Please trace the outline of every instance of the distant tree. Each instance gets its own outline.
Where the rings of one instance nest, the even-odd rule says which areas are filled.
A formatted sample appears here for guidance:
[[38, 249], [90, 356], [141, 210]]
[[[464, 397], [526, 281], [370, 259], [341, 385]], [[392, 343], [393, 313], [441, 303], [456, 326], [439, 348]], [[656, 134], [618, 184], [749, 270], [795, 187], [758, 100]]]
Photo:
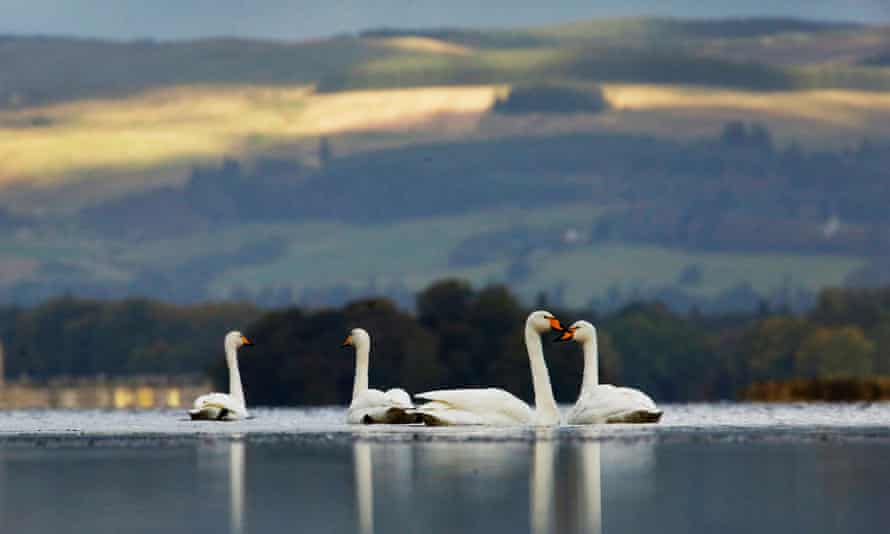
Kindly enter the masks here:
[[864, 378], [873, 372], [873, 364], [874, 344], [866, 338], [862, 330], [854, 325], [835, 328], [820, 327], [814, 330], [804, 339], [795, 355], [795, 376], [802, 377], [824, 379], [853, 378]]
[[752, 149], [765, 152], [772, 152], [773, 148], [773, 144], [771, 135], [767, 127], [759, 123], [751, 123], [750, 126], [741, 121], [729, 121], [724, 126], [721, 135], [721, 142], [727, 146]]
[[701, 284], [703, 277], [703, 273], [700, 265], [696, 264], [690, 264], [685, 267], [678, 276], [677, 281], [678, 285], [695, 286]]
[[724, 126], [721, 135], [721, 140], [723, 144], [730, 146], [740, 146], [744, 144], [747, 139], [747, 130], [745, 124], [741, 121], [729, 121]]
[[454, 279], [446, 279], [433, 284], [417, 295], [417, 309], [420, 322], [426, 326], [435, 328], [447, 323], [465, 320], [474, 295], [473, 289], [466, 281]]
[[321, 137], [319, 144], [318, 154], [319, 164], [322, 169], [327, 169], [332, 161], [332, 151], [328, 137]]
[[494, 112], [509, 114], [534, 113], [598, 113], [609, 109], [609, 104], [601, 88], [597, 87], [587, 88], [578, 88], [569, 86], [551, 85], [513, 86], [506, 97], [497, 98], [493, 108]]
[[[602, 323], [605, 332], [609, 334], [620, 357], [620, 383], [641, 388], [663, 401], [706, 398], [709, 385], [713, 379], [717, 359], [710, 347], [705, 336], [683, 317], [673, 314], [662, 305], [638, 304], [627, 307]], [[685, 377], [681, 382], [675, 379], [679, 376]]]
[[803, 340], [810, 331], [810, 327], [805, 320], [787, 317], [771, 317], [759, 322], [750, 328], [735, 347], [738, 357], [746, 361], [746, 370], [740, 380], [744, 383], [761, 380], [783, 380], [794, 376], [795, 366], [795, 356]]

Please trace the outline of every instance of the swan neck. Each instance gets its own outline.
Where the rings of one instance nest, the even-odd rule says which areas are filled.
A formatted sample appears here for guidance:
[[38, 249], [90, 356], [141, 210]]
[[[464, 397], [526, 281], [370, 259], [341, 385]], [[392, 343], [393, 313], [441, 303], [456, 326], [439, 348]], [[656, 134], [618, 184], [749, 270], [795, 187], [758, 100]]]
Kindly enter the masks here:
[[356, 354], [356, 365], [353, 395], [353, 400], [368, 389], [369, 375], [369, 360], [370, 344], [366, 342], [360, 342], [355, 346]]
[[544, 358], [541, 336], [530, 324], [526, 324], [525, 333], [525, 342], [530, 362], [535, 400], [536, 419], [538, 424], [549, 425], [558, 424], [560, 419], [559, 412], [553, 393], [549, 373]]
[[595, 336], [583, 342], [582, 346], [584, 358], [584, 365], [583, 378], [581, 392], [582, 396], [596, 388], [599, 384], [598, 361], [598, 346], [596, 337]]
[[238, 365], [237, 354], [237, 348], [231, 347], [226, 347], [226, 357], [229, 374], [229, 388], [230, 396], [238, 402], [243, 407], [245, 407], [245, 399]]

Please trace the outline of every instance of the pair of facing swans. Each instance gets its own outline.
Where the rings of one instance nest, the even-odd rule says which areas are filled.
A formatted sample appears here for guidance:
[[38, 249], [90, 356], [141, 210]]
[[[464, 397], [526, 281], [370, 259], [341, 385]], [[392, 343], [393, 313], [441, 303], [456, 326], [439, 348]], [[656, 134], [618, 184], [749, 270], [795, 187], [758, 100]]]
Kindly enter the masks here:
[[[408, 393], [401, 389], [392, 389], [385, 392], [367, 387], [370, 350], [370, 336], [364, 329], [353, 329], [343, 346], [354, 346], [356, 353], [356, 370], [352, 401], [347, 412], [347, 422], [351, 424], [370, 423], [387, 423], [391, 424], [421, 422], [431, 426], [472, 425], [504, 426], [517, 425], [551, 426], [559, 424], [561, 419], [544, 358], [541, 336], [549, 332], [559, 332], [558, 341], [572, 340], [582, 345], [584, 357], [584, 370], [580, 397], [567, 416], [568, 424], [635, 423], [657, 422], [662, 414], [648, 396], [638, 390], [599, 384], [596, 328], [587, 321], [579, 321], [565, 329], [552, 313], [537, 310], [528, 316], [525, 326], [525, 340], [533, 380], [534, 408], [508, 392], [497, 388], [484, 388], [440, 390], [416, 394], [416, 398], [428, 402], [418, 407], [414, 406]], [[248, 417], [237, 365], [237, 348], [252, 343], [236, 331], [226, 336], [226, 355], [230, 377], [230, 395], [215, 393], [198, 398], [190, 414], [193, 419], [233, 420]]]

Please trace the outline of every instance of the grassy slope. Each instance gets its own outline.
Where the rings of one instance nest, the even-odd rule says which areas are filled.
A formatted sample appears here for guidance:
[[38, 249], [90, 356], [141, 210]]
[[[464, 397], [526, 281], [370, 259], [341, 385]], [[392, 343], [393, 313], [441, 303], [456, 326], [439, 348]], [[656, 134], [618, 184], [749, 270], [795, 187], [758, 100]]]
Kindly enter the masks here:
[[564, 281], [568, 305], [577, 306], [585, 305], [591, 296], [601, 296], [613, 286], [627, 292], [638, 289], [653, 289], [676, 284], [683, 269], [695, 265], [701, 269], [702, 279], [700, 283], [683, 289], [691, 294], [710, 297], [744, 283], [749, 283], [757, 293], [767, 294], [787, 286], [814, 290], [827, 286], [841, 285], [846, 275], [864, 264], [863, 260], [849, 257], [797, 255], [793, 254], [707, 253], [677, 251], [655, 246], [610, 244], [541, 259], [528, 286], [552, 287], [548, 280]]
[[[420, 135], [424, 141], [475, 132], [472, 117], [490, 105], [493, 87], [520, 81], [539, 80], [612, 81], [610, 94], [621, 111], [597, 118], [583, 117], [535, 122], [555, 131], [596, 128], [686, 137], [711, 134], [723, 121], [740, 118], [765, 121], [783, 138], [800, 137], [802, 142], [838, 144], [845, 139], [888, 135], [884, 93], [813, 93], [694, 89], [688, 83], [756, 88], [890, 88], [890, 69], [856, 66], [890, 44], [890, 30], [787, 20], [686, 21], [667, 19], [627, 18], [504, 31], [436, 30], [359, 38], [345, 37], [306, 43], [217, 40], [168, 43], [137, 42], [119, 43], [78, 39], [0, 38], [0, 110], [0, 159], [0, 186], [15, 182], [35, 186], [88, 182], [83, 197], [101, 197], [105, 187], [113, 194], [144, 185], [181, 180], [188, 165], [229, 154], [240, 157], [281, 152], [311, 160], [317, 135], [341, 135], [348, 141], [342, 150], [366, 150], [410, 141]], [[421, 87], [408, 92], [362, 91], [325, 95], [310, 94], [306, 88], [319, 80], [328, 88]], [[515, 134], [526, 126], [516, 122], [486, 132]], [[78, 205], [74, 189], [49, 202]], [[388, 140], [373, 142], [362, 132], [387, 132]], [[67, 104], [41, 104], [62, 99], [81, 99]], [[780, 66], [753, 65], [775, 60]], [[629, 91], [632, 82], [647, 86]], [[7, 200], [20, 205], [21, 195]]]
[[[422, 142], [585, 131], [648, 133], [675, 139], [714, 135], [728, 119], [756, 120], [767, 123], [780, 141], [795, 139], [809, 146], [845, 146], [862, 138], [890, 136], [890, 98], [885, 93], [850, 90], [799, 91], [804, 87], [857, 87], [872, 89], [888, 86], [887, 69], [856, 66], [889, 44], [888, 30], [797, 24], [690, 23], [647, 19], [622, 19], [557, 27], [498, 32], [443, 32], [425, 36], [409, 35], [335, 39], [306, 44], [212, 41], [166, 44], [16, 39], [1, 41], [0, 107], [27, 105], [26, 109], [0, 111], [0, 184], [22, 181], [30, 186], [2, 194], [0, 205], [56, 211], [70, 210], [126, 191], [183, 179], [191, 165], [232, 155], [248, 159], [270, 154], [313, 160], [320, 135], [332, 136], [337, 154]], [[95, 280], [126, 281], [136, 265], [159, 268], [237, 247], [259, 236], [285, 238], [290, 244], [286, 257], [271, 264], [230, 271], [214, 280], [213, 289], [222, 296], [235, 287], [290, 286], [296, 289], [348, 282], [363, 287], [374, 272], [380, 287], [396, 279], [414, 289], [443, 274], [465, 276], [479, 282], [500, 279], [507, 265], [501, 260], [462, 271], [447, 268], [448, 250], [467, 236], [512, 225], [517, 215], [498, 212], [406, 223], [390, 227], [358, 228], [334, 224], [255, 226], [149, 245], [97, 242], [79, 234], [44, 237], [2, 236], [0, 280], [5, 283], [41, 275], [39, 263], [69, 265]], [[674, 282], [682, 268], [695, 263], [703, 269], [703, 281], [692, 291], [708, 296], [746, 280], [763, 292], [780, 287], [787, 278], [808, 289], [839, 282], [862, 262], [858, 258], [727, 254], [693, 254], [654, 247], [615, 245], [537, 257], [533, 275], [521, 289], [528, 295], [567, 281], [575, 305], [613, 285], [650, 287]], [[484, 115], [503, 82], [548, 79], [598, 79], [597, 70], [628, 57], [641, 69], [705, 66], [733, 70], [743, 79], [750, 73], [777, 76], [795, 90], [768, 92], [671, 84], [606, 83], [605, 90], [617, 108], [599, 116], [503, 118]], [[592, 215], [582, 209], [545, 211], [535, 215], [539, 225], [585, 224]], [[306, 88], [318, 79], [334, 86], [447, 85], [400, 90], [368, 90], [315, 94]], [[755, 58], [772, 63], [768, 69], [746, 70], [735, 63]], [[673, 50], [654, 63], [643, 50], [653, 47]], [[361, 247], [344, 259], [343, 242]], [[605, 79], [635, 79], [633, 70]], [[61, 97], [89, 99], [52, 104]], [[90, 69], [99, 57], [104, 69]], [[585, 76], [571, 75], [581, 66]]]
[[[286, 238], [289, 243], [287, 255], [272, 263], [228, 271], [214, 280], [212, 287], [217, 296], [226, 296], [235, 286], [256, 290], [266, 287], [289, 287], [297, 291], [345, 284], [354, 288], [365, 288], [372, 279], [380, 289], [396, 283], [416, 290], [444, 276], [458, 276], [480, 283], [503, 281], [507, 262], [503, 257], [472, 268], [451, 268], [448, 264], [449, 251], [462, 240], [484, 232], [504, 230], [520, 222], [535, 228], [546, 228], [557, 232], [569, 228], [587, 228], [600, 212], [579, 204], [574, 207], [525, 211], [493, 211], [453, 217], [431, 218], [392, 225], [358, 227], [340, 224], [266, 225], [235, 229], [224, 234], [200, 235], [183, 240], [158, 242], [124, 256], [129, 263], [144, 265], [176, 264], [201, 255], [235, 250], [257, 236]], [[532, 277], [516, 289], [529, 298], [564, 282], [569, 305], [584, 305], [593, 297], [602, 297], [612, 285], [626, 290], [652, 288], [674, 284], [682, 271], [693, 264], [700, 267], [703, 279], [697, 286], [686, 288], [692, 294], [710, 296], [747, 282], [756, 290], [767, 293], [787, 285], [812, 289], [842, 283], [845, 276], [863, 264], [861, 258], [783, 254], [743, 254], [682, 252], [655, 246], [608, 244], [584, 247], [566, 252], [548, 252], [534, 256]]]

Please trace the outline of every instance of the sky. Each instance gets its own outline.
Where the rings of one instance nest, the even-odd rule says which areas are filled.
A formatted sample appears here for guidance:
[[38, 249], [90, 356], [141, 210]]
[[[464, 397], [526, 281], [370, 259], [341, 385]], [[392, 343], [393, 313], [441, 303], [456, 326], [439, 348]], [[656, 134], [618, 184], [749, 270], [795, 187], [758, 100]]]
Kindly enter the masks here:
[[449, 26], [490, 28], [540, 25], [601, 17], [652, 15], [699, 18], [769, 16], [875, 23], [890, 23], [890, 0], [817, 0], [787, 1], [765, 0], [535, 0], [326, 0], [322, 1], [270, 0], [0, 0], [0, 33], [83, 36], [127, 40], [145, 38], [165, 40], [221, 36], [297, 40], [303, 40], [379, 27], [423, 28]]

